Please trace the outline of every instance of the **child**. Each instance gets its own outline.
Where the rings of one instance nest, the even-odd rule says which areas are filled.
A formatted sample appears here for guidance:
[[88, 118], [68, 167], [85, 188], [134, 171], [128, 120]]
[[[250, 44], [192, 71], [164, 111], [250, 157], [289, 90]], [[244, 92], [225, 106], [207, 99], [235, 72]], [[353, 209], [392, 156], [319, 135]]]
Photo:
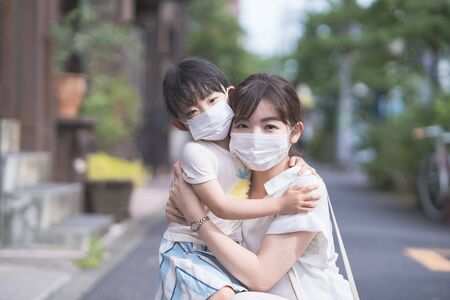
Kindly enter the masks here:
[[314, 207], [313, 200], [318, 196], [307, 194], [315, 187], [296, 187], [289, 190], [280, 197], [263, 199], [258, 201], [250, 200], [237, 200], [246, 198], [250, 183], [250, 171], [229, 150], [229, 131], [234, 114], [228, 103], [228, 93], [231, 87], [223, 73], [210, 62], [195, 58], [187, 58], [168, 69], [163, 82], [163, 90], [164, 98], [174, 126], [181, 130], [189, 130], [195, 141], [185, 144], [180, 160], [184, 180], [192, 185], [195, 192], [211, 211], [206, 217], [198, 220], [187, 226], [176, 223], [170, 223], [164, 235], [160, 248], [160, 272], [161, 284], [156, 299], [229, 299], [236, 293], [247, 289], [224, 269], [198, 236], [196, 232], [205, 221], [210, 220], [238, 244], [242, 242], [241, 227], [241, 220], [262, 217], [282, 213], [295, 213], [308, 211]]

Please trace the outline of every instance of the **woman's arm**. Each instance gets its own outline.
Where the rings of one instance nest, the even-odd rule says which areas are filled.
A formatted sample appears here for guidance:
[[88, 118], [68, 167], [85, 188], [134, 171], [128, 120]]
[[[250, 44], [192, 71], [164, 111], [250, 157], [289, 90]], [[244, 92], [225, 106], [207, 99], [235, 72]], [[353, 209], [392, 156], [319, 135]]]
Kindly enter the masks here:
[[230, 273], [247, 286], [250, 290], [259, 291], [267, 291], [275, 285], [288, 271], [302, 254], [310, 242], [315, 237], [316, 233], [312, 232], [300, 232], [272, 235], [266, 235], [259, 250], [256, 254], [246, 249], [235, 242], [218, 229], [212, 222], [207, 222], [201, 226], [198, 232], [200, 236], [217, 258]]
[[[265, 291], [269, 289], [282, 278], [303, 252], [316, 233], [312, 232], [300, 232], [266, 236], [257, 254], [245, 249], [220, 231], [212, 222], [206, 222], [200, 228], [198, 232], [200, 236], [228, 271], [251, 289], [257, 291]], [[202, 218], [205, 213], [202, 204], [189, 185], [185, 183], [182, 179], [178, 179], [171, 191], [171, 198], [178, 208], [183, 214], [189, 224]], [[183, 190], [182, 196], [178, 193]]]

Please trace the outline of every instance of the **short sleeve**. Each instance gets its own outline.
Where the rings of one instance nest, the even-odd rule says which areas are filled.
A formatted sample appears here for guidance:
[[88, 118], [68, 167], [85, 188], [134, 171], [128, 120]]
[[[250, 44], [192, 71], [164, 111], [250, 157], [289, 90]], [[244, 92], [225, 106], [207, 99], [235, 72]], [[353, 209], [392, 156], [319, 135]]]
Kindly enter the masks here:
[[272, 222], [265, 234], [280, 234], [298, 232], [315, 232], [318, 233], [308, 246], [304, 253], [304, 260], [312, 264], [319, 265], [325, 262], [330, 236], [329, 238], [331, 222], [330, 222], [328, 208], [328, 194], [325, 185], [320, 179], [316, 179], [305, 181], [300, 179], [296, 184], [319, 184], [318, 194], [320, 194], [320, 198], [315, 209], [309, 213], [289, 214], [278, 215]]
[[184, 146], [180, 160], [180, 165], [182, 169], [183, 173], [183, 179], [187, 182], [191, 184], [198, 184], [206, 182], [213, 180], [217, 178], [217, 159], [210, 149], [203, 145], [199, 143], [195, 142], [189, 142]]

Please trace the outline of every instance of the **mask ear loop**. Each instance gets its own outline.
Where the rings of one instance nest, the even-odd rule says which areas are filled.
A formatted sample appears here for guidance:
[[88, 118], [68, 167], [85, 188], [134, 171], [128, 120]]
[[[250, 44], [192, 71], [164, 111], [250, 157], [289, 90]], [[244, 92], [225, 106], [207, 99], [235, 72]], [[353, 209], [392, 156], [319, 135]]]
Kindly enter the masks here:
[[292, 133], [296, 127], [299, 123], [300, 122], [298, 122], [294, 124], [289, 133], [289, 135], [292, 135]]
[[291, 143], [290, 140], [291, 136], [292, 138], [292, 133], [296, 127], [299, 123], [298, 121], [291, 129], [288, 135], [289, 135], [289, 144], [290, 142], [289, 149], [290, 152], [290, 148], [296, 143]]

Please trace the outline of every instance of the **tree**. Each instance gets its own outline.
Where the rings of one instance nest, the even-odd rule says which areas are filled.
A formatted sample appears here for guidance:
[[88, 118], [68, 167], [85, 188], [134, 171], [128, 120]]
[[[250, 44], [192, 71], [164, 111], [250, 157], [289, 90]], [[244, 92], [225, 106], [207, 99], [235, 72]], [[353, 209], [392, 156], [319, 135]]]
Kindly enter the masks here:
[[[440, 79], [437, 66], [443, 59], [450, 60], [450, 2], [446, 0], [427, 1], [415, 0], [376, 0], [367, 8], [359, 7], [353, 0], [330, 1], [330, 6], [327, 11], [310, 14], [304, 25], [304, 32], [295, 55], [299, 62], [300, 70], [297, 81], [307, 82], [312, 88], [320, 107], [326, 112], [324, 136], [316, 138], [323, 146], [331, 139], [328, 134], [335, 131], [339, 133], [339, 123], [336, 119], [342, 116], [343, 108], [339, 109], [335, 99], [343, 99], [343, 91], [351, 94], [352, 100], [353, 119], [362, 121], [369, 127], [364, 145], [375, 150], [376, 156], [370, 167], [376, 176], [387, 178], [386, 174], [394, 170], [411, 175], [416, 169], [421, 156], [427, 148], [421, 148], [411, 141], [410, 130], [416, 126], [422, 126], [434, 123], [450, 126], [449, 120], [450, 102], [442, 99], [449, 99], [449, 93], [444, 88]], [[392, 114], [383, 113], [380, 109], [382, 103], [387, 103], [394, 90], [399, 92], [403, 107]], [[365, 86], [368, 92], [358, 95], [357, 86]], [[330, 149], [324, 146], [315, 148]]]
[[233, 84], [236, 84], [251, 74], [260, 71], [270, 69], [270, 61], [261, 58], [247, 51], [242, 44], [242, 40], [245, 34], [238, 21], [228, 10], [226, 6], [226, 1], [222, 0], [194, 0], [188, 3], [188, 15], [189, 19], [188, 24], [187, 45], [187, 52], [189, 55], [198, 56], [209, 60], [218, 66], [228, 77]]
[[[336, 140], [335, 147], [337, 160], [342, 165], [347, 165], [352, 157], [352, 137], [351, 128], [353, 115], [352, 82], [352, 77], [355, 61], [358, 57], [362, 33], [361, 14], [362, 9], [352, 0], [346, 0], [340, 2], [332, 3], [329, 11], [317, 14], [311, 14], [305, 25], [305, 35], [300, 39], [297, 55], [300, 66], [300, 76], [297, 80], [309, 83], [319, 95], [319, 99], [328, 102], [336, 113], [334, 118], [326, 118], [336, 120]], [[328, 126], [331, 127], [335, 124], [328, 122]], [[338, 99], [336, 104], [334, 99]]]

